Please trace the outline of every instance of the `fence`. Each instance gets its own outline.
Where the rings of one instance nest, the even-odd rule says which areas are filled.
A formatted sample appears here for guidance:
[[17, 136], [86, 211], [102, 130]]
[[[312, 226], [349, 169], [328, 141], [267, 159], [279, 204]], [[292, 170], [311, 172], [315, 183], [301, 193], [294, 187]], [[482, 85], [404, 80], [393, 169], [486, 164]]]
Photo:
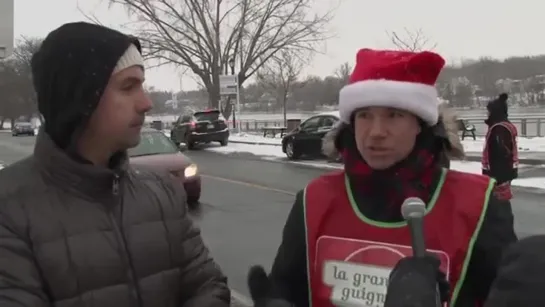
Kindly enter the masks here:
[[[510, 118], [511, 122], [516, 125], [520, 136], [525, 137], [540, 137], [545, 136], [545, 118], [528, 118], [514, 117]], [[260, 132], [263, 127], [278, 127], [283, 126], [283, 120], [241, 120], [236, 122], [240, 125], [241, 131], [250, 132]], [[484, 136], [487, 130], [487, 126], [484, 122], [485, 117], [478, 118], [475, 117], [471, 118], [462, 118], [466, 124], [471, 124], [475, 126], [477, 136]], [[233, 127], [231, 120], [228, 126]]]
[[[525, 137], [541, 137], [545, 136], [545, 117], [538, 117], [526, 116], [522, 117], [518, 116], [510, 117], [511, 122], [516, 125], [520, 136]], [[261, 132], [261, 129], [267, 127], [279, 127], [284, 126], [283, 121], [279, 119], [263, 120], [255, 120], [245, 119], [243, 120], [237, 120], [237, 124], [240, 125], [241, 131], [248, 132]], [[486, 133], [487, 127], [484, 121], [484, 117], [463, 117], [459, 117], [464, 120], [466, 124], [471, 124], [475, 126], [477, 136], [484, 136]], [[165, 129], [170, 129], [172, 123], [168, 121], [165, 125]], [[233, 127], [232, 121], [228, 121], [229, 127]]]

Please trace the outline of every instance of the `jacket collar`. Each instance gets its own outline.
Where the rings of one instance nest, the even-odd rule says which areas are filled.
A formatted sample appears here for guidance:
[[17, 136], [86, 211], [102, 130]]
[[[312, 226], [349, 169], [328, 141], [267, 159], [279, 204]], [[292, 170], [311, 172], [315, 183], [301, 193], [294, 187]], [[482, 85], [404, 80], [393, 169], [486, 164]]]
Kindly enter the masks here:
[[47, 133], [41, 130], [38, 134], [34, 150], [34, 158], [38, 166], [44, 175], [57, 186], [79, 194], [93, 198], [101, 197], [112, 196], [114, 185], [126, 172], [128, 168], [128, 158], [126, 152], [120, 153], [116, 160], [117, 161], [112, 168], [106, 168], [87, 163], [82, 159], [79, 161], [57, 146]]

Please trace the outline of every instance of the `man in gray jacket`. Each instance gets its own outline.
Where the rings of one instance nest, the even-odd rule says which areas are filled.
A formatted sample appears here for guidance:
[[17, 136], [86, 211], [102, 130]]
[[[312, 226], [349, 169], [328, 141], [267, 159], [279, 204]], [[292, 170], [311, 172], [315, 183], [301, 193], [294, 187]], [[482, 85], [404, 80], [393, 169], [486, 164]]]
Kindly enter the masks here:
[[144, 72], [139, 41], [109, 28], [85, 23], [73, 23], [64, 25], [50, 33], [32, 59], [32, 69], [39, 110], [46, 122], [38, 135], [33, 155], [0, 171], [0, 307], [87, 306], [114, 307], [228, 307], [231, 300], [225, 277], [211, 257], [201, 238], [200, 233], [187, 215], [185, 193], [181, 187], [173, 184], [168, 176], [134, 169], [129, 165], [126, 150], [138, 144], [146, 112], [151, 109], [151, 102], [143, 90]]

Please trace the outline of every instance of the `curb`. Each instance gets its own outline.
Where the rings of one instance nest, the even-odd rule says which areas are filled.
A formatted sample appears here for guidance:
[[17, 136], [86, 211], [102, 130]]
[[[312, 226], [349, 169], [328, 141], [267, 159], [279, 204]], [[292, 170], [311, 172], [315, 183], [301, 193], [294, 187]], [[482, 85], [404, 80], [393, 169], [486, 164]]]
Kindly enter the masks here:
[[[541, 159], [533, 158], [522, 158], [520, 159], [519, 160], [520, 164], [535, 165], [541, 165], [545, 164], [545, 160]], [[283, 145], [279, 144], [267, 143], [257, 142], [243, 141], [233, 140], [229, 140], [230, 143], [246, 144], [251, 145], [261, 145], [276, 146], [280, 147]], [[476, 155], [468, 155], [464, 161], [479, 162], [481, 161], [481, 157]]]
[[229, 143], [247, 144], [250, 145], [263, 145], [276, 146], [280, 147], [282, 146], [281, 144], [271, 143], [254, 142], [246, 141], [233, 140], [229, 140]]
[[[520, 164], [535, 165], [541, 165], [545, 164], [545, 160], [532, 158], [523, 158], [518, 160]], [[468, 155], [465, 160], [466, 161], [479, 162], [481, 161], [481, 157], [480, 156]]]

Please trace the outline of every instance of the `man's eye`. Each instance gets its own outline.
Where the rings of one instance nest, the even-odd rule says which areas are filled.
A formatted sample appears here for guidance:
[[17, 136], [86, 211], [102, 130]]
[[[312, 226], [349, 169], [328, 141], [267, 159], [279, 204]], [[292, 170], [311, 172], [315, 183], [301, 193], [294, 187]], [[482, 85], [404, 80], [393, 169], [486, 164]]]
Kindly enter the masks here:
[[124, 85], [122, 88], [123, 91], [132, 91], [130, 90], [134, 89], [135, 85], [133, 84], [127, 84], [129, 85]]
[[394, 118], [398, 118], [406, 116], [405, 115], [405, 114], [401, 112], [397, 112], [395, 111], [390, 113], [390, 117]]
[[357, 114], [357, 117], [360, 118], [368, 118], [369, 116], [370, 115], [366, 112], [361, 112]]

